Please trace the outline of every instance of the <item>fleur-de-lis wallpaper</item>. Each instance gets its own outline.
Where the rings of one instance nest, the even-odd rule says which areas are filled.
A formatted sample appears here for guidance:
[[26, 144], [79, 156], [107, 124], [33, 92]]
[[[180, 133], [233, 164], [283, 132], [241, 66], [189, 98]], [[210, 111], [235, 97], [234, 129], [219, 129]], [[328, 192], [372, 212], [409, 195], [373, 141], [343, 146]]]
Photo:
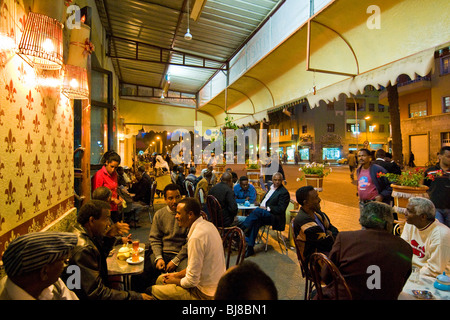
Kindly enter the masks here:
[[[71, 101], [61, 94], [59, 89], [42, 87], [34, 84], [33, 79], [36, 74], [34, 69], [13, 52], [1, 52], [0, 75], [0, 258], [7, 245], [15, 238], [32, 230], [38, 231], [45, 227], [74, 206], [73, 193], [74, 178], [73, 172], [73, 106]], [[20, 37], [23, 27], [21, 22], [26, 16], [23, 7], [17, 5], [15, 15], [16, 37]], [[12, 5], [17, 2], [10, 0]], [[2, 14], [1, 19], [6, 19]]]

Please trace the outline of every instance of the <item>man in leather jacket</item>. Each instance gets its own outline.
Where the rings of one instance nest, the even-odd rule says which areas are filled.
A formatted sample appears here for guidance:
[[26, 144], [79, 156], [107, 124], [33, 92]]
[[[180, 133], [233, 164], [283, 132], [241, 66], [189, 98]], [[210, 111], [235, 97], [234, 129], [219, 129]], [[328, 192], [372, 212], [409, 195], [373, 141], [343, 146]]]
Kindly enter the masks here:
[[[109, 287], [107, 264], [106, 259], [116, 240], [115, 237], [128, 232], [129, 228], [127, 224], [118, 222], [111, 226], [110, 213], [110, 207], [108, 203], [98, 200], [92, 200], [82, 206], [79, 211], [77, 219], [77, 224], [72, 227], [71, 232], [75, 233], [78, 237], [78, 242], [69, 261], [70, 265], [74, 264], [80, 268], [81, 274], [81, 289], [72, 289], [80, 299], [97, 300], [143, 300], [152, 299], [148, 294], [131, 291], [117, 290]], [[122, 239], [127, 241], [127, 238]]]

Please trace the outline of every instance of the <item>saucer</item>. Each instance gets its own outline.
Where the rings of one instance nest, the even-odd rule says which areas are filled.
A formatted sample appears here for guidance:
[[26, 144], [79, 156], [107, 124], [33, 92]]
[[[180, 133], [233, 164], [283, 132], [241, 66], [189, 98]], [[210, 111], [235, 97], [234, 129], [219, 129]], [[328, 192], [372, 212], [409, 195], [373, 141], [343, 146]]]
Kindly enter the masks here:
[[132, 257], [129, 258], [125, 261], [128, 262], [130, 264], [139, 264], [143, 262], [144, 260], [144, 258], [143, 257], [139, 257], [139, 260], [137, 262], [133, 262], [132, 259]]

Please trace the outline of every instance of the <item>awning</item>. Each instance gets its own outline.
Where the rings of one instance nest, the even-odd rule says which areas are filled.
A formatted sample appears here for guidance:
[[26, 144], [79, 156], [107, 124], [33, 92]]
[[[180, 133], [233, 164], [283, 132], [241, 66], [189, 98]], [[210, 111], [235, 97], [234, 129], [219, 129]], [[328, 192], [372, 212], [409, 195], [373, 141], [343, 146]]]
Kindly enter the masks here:
[[420, 76], [425, 76], [434, 68], [434, 56], [435, 48], [431, 48], [400, 60], [388, 64], [375, 69], [347, 79], [334, 84], [319, 90], [314, 94], [308, 94], [306, 98], [312, 108], [318, 106], [321, 99], [327, 102], [338, 100], [341, 93], [345, 94], [349, 97], [355, 95], [363, 93], [366, 86], [371, 85], [378, 89], [381, 86], [386, 87], [390, 83], [395, 86], [398, 77], [402, 74], [406, 74], [413, 80], [416, 74]]

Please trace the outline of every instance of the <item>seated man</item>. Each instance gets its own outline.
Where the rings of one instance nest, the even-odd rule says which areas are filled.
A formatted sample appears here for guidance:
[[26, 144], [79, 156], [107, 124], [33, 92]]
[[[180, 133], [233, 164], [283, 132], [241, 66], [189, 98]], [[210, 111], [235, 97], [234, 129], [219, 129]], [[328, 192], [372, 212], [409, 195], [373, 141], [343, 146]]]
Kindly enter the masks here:
[[235, 184], [234, 187], [234, 192], [236, 200], [236, 202], [242, 204], [246, 201], [248, 201], [253, 204], [256, 200], [257, 194], [255, 187], [251, 184], [250, 185], [249, 180], [247, 176], [241, 176], [239, 180], [239, 184]]
[[141, 291], [154, 284], [158, 276], [163, 272], [170, 272], [182, 270], [186, 268], [187, 259], [187, 238], [188, 230], [184, 228], [179, 227], [175, 217], [178, 203], [181, 199], [181, 194], [177, 185], [173, 184], [168, 184], [164, 189], [164, 199], [167, 205], [156, 212], [154, 216], [149, 235], [149, 251], [150, 255], [147, 262], [145, 260], [145, 268], [143, 274], [136, 276], [131, 283], [136, 284], [135, 290]]
[[77, 239], [76, 235], [70, 233], [54, 232], [32, 232], [16, 238], [10, 243], [4, 252], [2, 258], [4, 269], [7, 275], [0, 280], [0, 300], [78, 300], [76, 294], [68, 289], [60, 277], [70, 253], [77, 243]]
[[281, 231], [285, 229], [286, 219], [286, 213], [285, 213], [290, 201], [290, 195], [286, 188], [282, 185], [283, 177], [281, 173], [277, 172], [272, 177], [272, 184], [268, 193], [264, 197], [260, 205], [260, 207], [254, 210], [246, 217], [239, 218], [240, 225], [243, 229], [246, 235], [247, 249], [245, 257], [250, 256], [254, 254], [254, 244], [260, 228], [265, 225], [271, 225], [275, 230], [279, 230]]
[[420, 274], [428, 276], [434, 277], [445, 272], [450, 275], [450, 229], [439, 221], [435, 219], [435, 208], [431, 200], [419, 197], [413, 197], [408, 200], [406, 215], [406, 223], [401, 236], [405, 241], [411, 245], [413, 252], [412, 263], [420, 268]]
[[203, 172], [203, 177], [199, 180], [196, 186], [194, 194], [194, 198], [198, 199], [198, 194], [200, 189], [202, 189], [204, 193], [205, 199], [206, 202], [206, 196], [207, 196], [212, 185], [211, 183], [212, 173], [211, 171], [207, 170], [204, 174]]
[[176, 218], [181, 228], [189, 228], [188, 241], [188, 255], [187, 268], [179, 272], [164, 274], [158, 277], [156, 284], [151, 288], [152, 294], [156, 299], [163, 300], [173, 299], [174, 300], [212, 300], [216, 291], [217, 285], [220, 279], [225, 272], [225, 257], [221, 237], [216, 227], [211, 223], [203, 219], [200, 214], [201, 210], [199, 202], [193, 198], [184, 198], [178, 204]]
[[208, 194], [213, 196], [217, 199], [221, 206], [222, 210], [221, 214], [223, 218], [223, 227], [228, 227], [232, 225], [237, 214], [238, 210], [236, 201], [232, 187], [232, 176], [229, 172], [225, 172], [221, 178], [221, 182], [215, 185], [210, 189]]
[[294, 237], [304, 242], [304, 246], [302, 254], [305, 261], [307, 263], [311, 254], [317, 252], [328, 254], [332, 247], [338, 232], [337, 228], [332, 225], [327, 215], [321, 211], [320, 203], [321, 201], [317, 191], [311, 186], [306, 186], [299, 188], [296, 192], [296, 200], [301, 207], [294, 220]]
[[151, 196], [150, 193], [151, 187], [153, 182], [151, 177], [146, 173], [144, 166], [140, 166], [137, 171], [136, 176], [137, 182], [134, 183], [128, 191], [129, 193], [134, 194], [133, 201], [140, 202], [145, 205], [149, 205]]
[[[77, 223], [71, 228], [71, 232], [75, 233], [78, 237], [78, 242], [73, 251], [72, 256], [69, 260], [69, 264], [73, 264], [79, 267], [81, 272], [80, 276], [81, 288], [73, 290], [81, 300], [134, 300], [151, 299], [149, 295], [132, 291], [117, 290], [110, 287], [106, 259], [116, 240], [115, 236], [129, 232], [129, 225], [118, 222], [111, 226], [110, 221], [110, 207], [108, 203], [98, 200], [91, 200], [83, 205], [78, 212]], [[124, 238], [125, 244], [128, 238]]]
[[[379, 202], [369, 202], [363, 207], [359, 221], [363, 230], [339, 232], [329, 255], [330, 260], [337, 266], [349, 286], [353, 300], [396, 300], [405, 284], [411, 272], [412, 250], [405, 241], [392, 233], [394, 219], [390, 205]], [[334, 287], [330, 286], [324, 290], [324, 296], [330, 299], [334, 294]], [[344, 299], [348, 299], [344, 291], [338, 295]]]

